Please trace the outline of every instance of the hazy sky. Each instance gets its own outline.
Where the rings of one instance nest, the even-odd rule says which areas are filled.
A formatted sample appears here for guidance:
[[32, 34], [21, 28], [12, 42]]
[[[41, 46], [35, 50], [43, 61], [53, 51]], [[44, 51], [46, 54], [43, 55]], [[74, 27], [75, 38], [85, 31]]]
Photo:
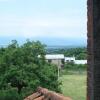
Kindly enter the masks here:
[[12, 39], [16, 39], [20, 42], [21, 42], [28, 38], [31, 39], [36, 40], [34, 39], [39, 39], [49, 45], [59, 45], [76, 44], [74, 43], [86, 44], [87, 22], [86, 24], [87, 18], [87, 8], [86, 6], [87, 0], [0, 0], [0, 44], [7, 44]]

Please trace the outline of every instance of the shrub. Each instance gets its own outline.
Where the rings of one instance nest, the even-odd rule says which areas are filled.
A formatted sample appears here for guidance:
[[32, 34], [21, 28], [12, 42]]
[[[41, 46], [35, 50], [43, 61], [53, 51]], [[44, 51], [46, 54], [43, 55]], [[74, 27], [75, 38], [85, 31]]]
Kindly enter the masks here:
[[0, 100], [23, 100], [22, 96], [18, 94], [16, 90], [10, 89], [12, 90], [1, 90], [0, 93]]

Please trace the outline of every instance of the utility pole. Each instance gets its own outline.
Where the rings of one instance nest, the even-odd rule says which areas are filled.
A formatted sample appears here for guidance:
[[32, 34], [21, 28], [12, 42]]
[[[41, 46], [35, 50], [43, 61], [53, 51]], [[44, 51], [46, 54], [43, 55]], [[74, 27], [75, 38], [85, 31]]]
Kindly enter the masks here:
[[58, 79], [59, 81], [60, 71], [60, 60], [58, 60]]

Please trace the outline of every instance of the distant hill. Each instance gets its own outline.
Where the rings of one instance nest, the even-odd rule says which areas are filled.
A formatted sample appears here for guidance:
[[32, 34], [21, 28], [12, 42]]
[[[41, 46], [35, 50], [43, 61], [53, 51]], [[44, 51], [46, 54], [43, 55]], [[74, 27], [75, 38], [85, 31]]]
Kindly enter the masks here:
[[49, 45], [45, 48], [48, 49], [64, 49], [77, 48], [84, 48], [85, 47], [86, 49], [86, 46], [73, 46], [75, 45], [71, 46], [64, 46], [52, 45], [51, 46]]

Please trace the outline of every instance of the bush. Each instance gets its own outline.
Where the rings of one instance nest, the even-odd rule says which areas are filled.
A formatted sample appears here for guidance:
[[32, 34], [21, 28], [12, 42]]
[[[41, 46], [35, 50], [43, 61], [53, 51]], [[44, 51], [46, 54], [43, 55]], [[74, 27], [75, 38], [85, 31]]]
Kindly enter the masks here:
[[72, 63], [66, 63], [63, 70], [61, 70], [61, 75], [72, 74], [85, 74], [86, 73], [87, 65], [78, 64], [80, 65]]
[[64, 69], [68, 69], [79, 70], [86, 70], [86, 66], [88, 65], [84, 64], [78, 64], [70, 63], [66, 63], [64, 67]]
[[18, 94], [16, 90], [10, 89], [12, 90], [1, 90], [0, 93], [0, 100], [23, 100], [22, 96]]

